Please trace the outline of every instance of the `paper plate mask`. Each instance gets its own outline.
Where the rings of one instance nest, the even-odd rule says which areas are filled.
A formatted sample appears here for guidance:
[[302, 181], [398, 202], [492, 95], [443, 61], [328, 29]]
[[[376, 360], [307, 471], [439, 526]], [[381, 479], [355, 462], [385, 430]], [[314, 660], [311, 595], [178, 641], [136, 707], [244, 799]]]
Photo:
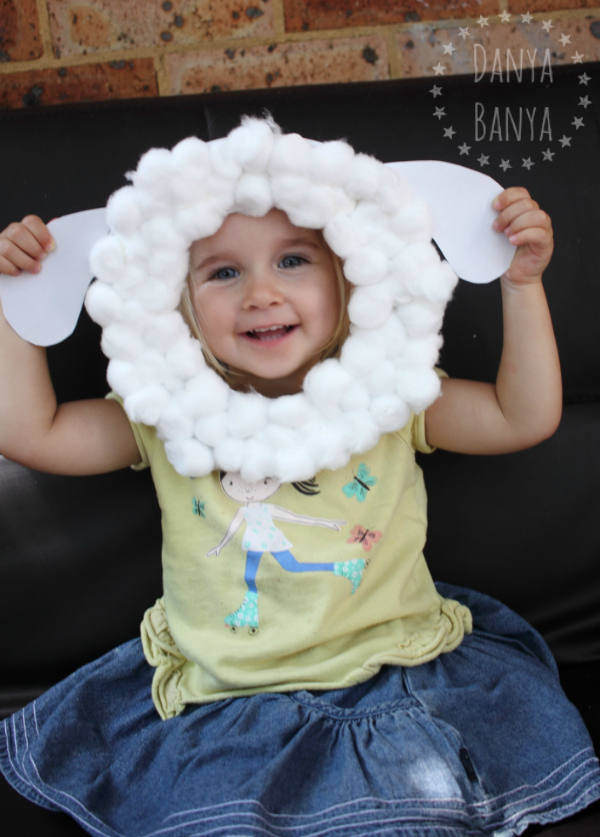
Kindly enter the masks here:
[[[294, 134], [284, 135], [272, 121], [247, 118], [225, 138], [207, 143], [192, 137], [180, 142], [173, 150], [153, 149], [143, 156], [136, 171], [128, 175], [133, 184], [117, 191], [109, 200], [105, 217], [111, 231], [93, 246], [89, 263], [97, 279], [87, 293], [86, 306], [92, 318], [103, 327], [102, 347], [109, 359], [108, 382], [123, 399], [130, 420], [156, 427], [172, 466], [183, 476], [202, 477], [216, 468], [240, 472], [244, 480], [253, 481], [269, 476], [286, 482], [310, 478], [321, 469], [342, 467], [352, 455], [373, 448], [382, 433], [402, 428], [412, 411], [421, 412], [438, 397], [440, 384], [434, 368], [441, 344], [440, 332], [444, 311], [458, 278], [448, 262], [441, 261], [431, 242], [432, 228], [427, 203], [409, 184], [411, 163], [385, 165], [340, 141], [317, 143]], [[177, 309], [188, 271], [190, 243], [215, 233], [230, 212], [261, 216], [274, 207], [283, 210], [297, 227], [322, 229], [328, 245], [343, 261], [345, 275], [353, 286], [349, 307], [351, 330], [339, 358], [323, 361], [308, 371], [301, 393], [270, 399], [256, 393], [235, 393], [205, 361], [200, 348]], [[502, 189], [487, 177], [489, 184], [489, 217], [476, 216], [498, 249], [496, 277], [509, 266], [512, 249], [501, 235], [491, 236], [491, 201]], [[434, 162], [424, 178], [435, 185]], [[453, 243], [456, 222], [444, 234]], [[472, 224], [458, 240], [464, 242], [473, 233]]]

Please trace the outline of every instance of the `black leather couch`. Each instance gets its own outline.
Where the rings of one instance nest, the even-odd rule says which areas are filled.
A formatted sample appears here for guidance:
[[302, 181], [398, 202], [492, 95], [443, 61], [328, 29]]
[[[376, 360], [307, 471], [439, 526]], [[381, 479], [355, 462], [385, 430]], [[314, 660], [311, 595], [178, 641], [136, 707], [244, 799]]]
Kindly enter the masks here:
[[[430, 500], [430, 531], [427, 553], [434, 577], [479, 589], [505, 601], [542, 632], [555, 654], [565, 690], [580, 710], [600, 752], [600, 277], [597, 254], [600, 211], [600, 138], [597, 87], [600, 65], [555, 69], [549, 96], [556, 158], [542, 163], [538, 139], [511, 146], [512, 170], [484, 169], [504, 185], [525, 185], [554, 219], [556, 253], [545, 280], [559, 345], [565, 385], [565, 407], [561, 425], [553, 438], [528, 452], [494, 458], [464, 457], [439, 452], [423, 460]], [[161, 591], [159, 514], [149, 474], [126, 471], [90, 478], [64, 478], [33, 472], [0, 457], [0, 711], [6, 716], [74, 669], [137, 634], [141, 615]], [[358, 149], [385, 160], [438, 159], [477, 166], [478, 143], [462, 158], [433, 117], [432, 79], [413, 80], [61, 106], [0, 112], [0, 228], [30, 212], [46, 219], [103, 204], [149, 146], [171, 146], [191, 133], [207, 139], [226, 134], [244, 113], [259, 113], [267, 107], [284, 129], [322, 140], [345, 137]], [[461, 282], [447, 311], [441, 365], [452, 375], [490, 381], [494, 378], [502, 343], [499, 283], [478, 287]], [[59, 400], [103, 395], [107, 388], [98, 329], [84, 313], [72, 338], [48, 351]], [[28, 804], [0, 778], [0, 830], [11, 837], [45, 837], [84, 834], [75, 821]], [[455, 125], [472, 126], [474, 98], [513, 108], [531, 106], [531, 87], [515, 84], [500, 90], [484, 78], [474, 90], [472, 77], [444, 79], [444, 104]], [[555, 836], [600, 834], [600, 809], [595, 806], [574, 820], [542, 831]], [[484, 145], [493, 160], [508, 154], [508, 146], [496, 138]], [[573, 136], [572, 145], [561, 150], [556, 141], [562, 133]], [[519, 161], [535, 152], [536, 165], [528, 172]], [[587, 92], [594, 104], [583, 111], [576, 100]], [[585, 128], [568, 127], [574, 115], [585, 116]], [[592, 80], [584, 90], [578, 79], [584, 68]]]

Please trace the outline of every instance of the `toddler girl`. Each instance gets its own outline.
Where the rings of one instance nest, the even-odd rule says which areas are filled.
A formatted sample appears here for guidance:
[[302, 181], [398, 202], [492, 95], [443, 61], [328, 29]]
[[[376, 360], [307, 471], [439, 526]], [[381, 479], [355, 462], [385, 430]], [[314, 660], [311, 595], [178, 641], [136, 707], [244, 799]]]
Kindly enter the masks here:
[[[72, 675], [3, 724], [1, 766], [8, 780], [32, 801], [73, 815], [92, 835], [347, 835], [520, 834], [529, 823], [550, 823], [575, 812], [600, 796], [600, 772], [585, 726], [560, 689], [553, 659], [540, 637], [516, 615], [488, 597], [432, 581], [425, 563], [426, 498], [414, 450], [501, 453], [525, 448], [551, 435], [561, 418], [561, 385], [557, 352], [541, 279], [552, 252], [551, 222], [523, 188], [508, 189], [495, 200], [496, 226], [518, 249], [503, 279], [504, 349], [495, 385], [451, 379], [435, 372], [441, 316], [456, 279], [435, 254], [421, 207], [397, 176], [342, 143], [319, 144], [281, 135], [270, 121], [249, 121], [210, 148], [196, 139], [145, 156], [128, 186], [108, 203], [112, 234], [97, 245], [91, 258], [98, 279], [88, 294], [88, 309], [101, 325], [113, 392], [108, 399], [57, 405], [41, 349], [23, 341], [0, 320], [0, 451], [34, 469], [84, 475], [128, 466], [151, 467], [162, 512], [164, 595], [143, 617], [142, 635]], [[42, 220], [31, 215], [0, 235], [0, 272], [38, 271], [53, 242]]]

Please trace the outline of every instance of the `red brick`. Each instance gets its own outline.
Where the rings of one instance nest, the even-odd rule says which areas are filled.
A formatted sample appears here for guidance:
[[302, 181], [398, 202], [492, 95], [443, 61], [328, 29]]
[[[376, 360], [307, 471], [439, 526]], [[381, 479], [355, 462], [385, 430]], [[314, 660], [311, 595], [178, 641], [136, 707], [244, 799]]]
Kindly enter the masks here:
[[60, 56], [92, 53], [99, 50], [121, 50], [131, 47], [148, 49], [160, 46], [190, 46], [207, 40], [255, 37], [270, 37], [274, 34], [273, 3], [268, 0], [174, 0], [170, 3], [159, 0], [83, 0], [48, 0], [51, 34], [55, 54]]
[[43, 49], [41, 44], [37, 8], [35, 0], [0, 0], [0, 62], [7, 61], [22, 61], [34, 59], [41, 57]]
[[547, 11], [556, 12], [567, 10], [586, 9], [596, 8], [600, 7], [600, 2], [597, 0], [510, 0], [510, 12], [515, 15], [520, 14], [543, 12]]
[[70, 102], [93, 101], [151, 96], [158, 94], [154, 68], [152, 59], [139, 59], [128, 61], [120, 61], [98, 64], [89, 64], [53, 69], [34, 70], [3, 75], [0, 90], [0, 107], [17, 108], [26, 106], [58, 104]]
[[284, 0], [286, 31], [291, 32], [378, 25], [469, 17], [496, 14], [500, 4], [494, 0], [433, 0], [427, 3], [417, 0], [347, 0]]
[[227, 50], [210, 50], [197, 53], [169, 54], [166, 61], [171, 80], [170, 93], [175, 94], [207, 92], [213, 90], [233, 90], [272, 87], [282, 87], [307, 84], [387, 79], [389, 75], [386, 40], [377, 36], [365, 36], [349, 39], [315, 40]]
[[[397, 42], [401, 60], [401, 75], [405, 77], [436, 76], [434, 66], [441, 64], [446, 70], [438, 77], [463, 74], [475, 74], [474, 53], [474, 44], [480, 44], [485, 50], [487, 71], [492, 72], [495, 51], [500, 50], [502, 66], [506, 67], [506, 52], [509, 48], [518, 63], [522, 49], [527, 73], [530, 67], [527, 51], [533, 54], [537, 48], [535, 66], [542, 66], [546, 48], [550, 49], [551, 64], [574, 64], [573, 57], [577, 54], [583, 55], [583, 62], [600, 61], [600, 40], [592, 35], [590, 28], [593, 21], [585, 19], [567, 19], [553, 21], [554, 27], [548, 34], [543, 30], [541, 19], [528, 25], [521, 23], [495, 23], [496, 18], [490, 18], [490, 25], [486, 27], [468, 25], [470, 38], [462, 39], [458, 27], [439, 28], [427, 27], [397, 34]], [[451, 57], [444, 49], [443, 44], [451, 44], [456, 48]], [[569, 36], [572, 43], [563, 45], [559, 40], [562, 35]], [[479, 70], [483, 69], [482, 53], [479, 53]]]

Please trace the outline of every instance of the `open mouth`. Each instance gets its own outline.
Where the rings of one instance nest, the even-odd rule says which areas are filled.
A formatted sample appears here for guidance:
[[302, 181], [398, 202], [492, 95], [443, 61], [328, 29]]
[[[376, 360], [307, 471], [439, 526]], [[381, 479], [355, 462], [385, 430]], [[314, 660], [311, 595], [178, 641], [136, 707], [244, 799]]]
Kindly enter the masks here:
[[250, 339], [260, 342], [272, 342], [284, 337], [296, 328], [296, 325], [281, 325], [251, 330], [244, 333], [244, 335]]

